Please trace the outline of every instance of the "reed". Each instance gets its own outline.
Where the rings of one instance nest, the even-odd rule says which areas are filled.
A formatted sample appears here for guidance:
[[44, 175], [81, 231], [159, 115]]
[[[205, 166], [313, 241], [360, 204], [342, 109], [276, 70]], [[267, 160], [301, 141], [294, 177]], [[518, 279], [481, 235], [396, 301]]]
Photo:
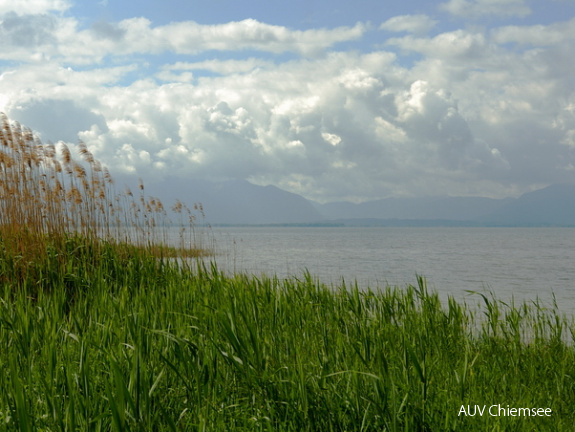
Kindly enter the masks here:
[[[114, 267], [115, 256], [104, 264], [65, 280], [52, 279], [55, 290], [35, 292], [31, 287], [15, 292], [7, 282], [0, 285], [5, 292], [0, 301], [0, 357], [0, 420], [3, 430], [170, 431], [230, 430], [255, 431], [428, 431], [547, 430], [570, 431], [575, 420], [575, 349], [562, 340], [573, 332], [572, 321], [541, 305], [508, 306], [494, 299], [477, 310], [452, 300], [442, 305], [437, 294], [428, 292], [422, 277], [415, 286], [362, 289], [356, 286], [326, 286], [309, 274], [282, 280], [273, 277], [223, 274], [215, 267], [184, 271], [173, 263], [160, 266], [133, 257]], [[552, 409], [550, 417], [460, 416], [461, 406], [494, 405]], [[485, 326], [477, 328], [474, 319], [484, 315]], [[533, 337], [526, 343], [522, 339], [527, 331]]]
[[[136, 197], [128, 188], [123, 194], [116, 191], [114, 181], [108, 170], [94, 157], [84, 143], [80, 142], [77, 147], [78, 158], [74, 157], [69, 147], [62, 142], [56, 145], [42, 143], [31, 131], [1, 114], [0, 145], [0, 246], [6, 260], [11, 261], [14, 271], [25, 274], [33, 264], [49, 258], [50, 254], [61, 256], [68, 251], [71, 241], [93, 251], [100, 247], [102, 241], [115, 244], [127, 253], [137, 247], [143, 253], [165, 257], [184, 257], [197, 256], [208, 251], [195, 246], [199, 243], [194, 238], [177, 246], [168, 245], [168, 229], [173, 225], [161, 200], [156, 197], [146, 196], [143, 181], [139, 185], [139, 193]], [[193, 213], [180, 203], [179, 210], [190, 212], [183, 228], [195, 234]]]

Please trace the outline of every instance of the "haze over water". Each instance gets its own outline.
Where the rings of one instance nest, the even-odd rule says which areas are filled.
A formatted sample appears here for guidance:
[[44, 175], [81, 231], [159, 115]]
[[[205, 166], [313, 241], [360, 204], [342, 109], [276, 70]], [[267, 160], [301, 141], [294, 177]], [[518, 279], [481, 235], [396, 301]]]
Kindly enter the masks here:
[[575, 308], [575, 230], [571, 228], [380, 228], [218, 227], [214, 229], [217, 252], [216, 261], [220, 269], [230, 272], [245, 272], [280, 277], [301, 276], [306, 269], [324, 283], [338, 285], [343, 280], [350, 284], [356, 280], [361, 287], [375, 286], [416, 284], [416, 274], [426, 277], [429, 287], [438, 291], [442, 298], [450, 296], [475, 304], [481, 297], [471, 295], [467, 291], [493, 291], [499, 300], [510, 301], [534, 300], [538, 297], [546, 305], [551, 305], [554, 293], [560, 310], [570, 314]]

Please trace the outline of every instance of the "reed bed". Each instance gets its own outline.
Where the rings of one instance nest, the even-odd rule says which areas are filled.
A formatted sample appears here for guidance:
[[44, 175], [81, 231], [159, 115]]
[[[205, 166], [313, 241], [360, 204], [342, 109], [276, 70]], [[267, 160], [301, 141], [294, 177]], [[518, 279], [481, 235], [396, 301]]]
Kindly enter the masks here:
[[[225, 275], [213, 264], [171, 259], [160, 241], [158, 250], [146, 231], [155, 212], [150, 198], [115, 193], [107, 173], [80, 147], [87, 168], [77, 169], [63, 146], [62, 157], [37, 141], [30, 132], [4, 120], [2, 132], [0, 268], [0, 429], [10, 431], [550, 431], [571, 431], [575, 422], [575, 359], [573, 318], [562, 316], [556, 307], [547, 308], [538, 302], [510, 305], [479, 293], [480, 306], [471, 308], [452, 299], [443, 305], [436, 292], [429, 292], [422, 276], [412, 285], [371, 289], [354, 285], [327, 286], [307, 273], [287, 279], [243, 274]], [[475, 406], [550, 409], [550, 416], [462, 415], [461, 409]], [[182, 219], [192, 215], [180, 206]], [[124, 233], [128, 226], [139, 234]], [[18, 183], [17, 172], [27, 181]]]
[[[112, 258], [95, 268], [65, 280], [55, 280], [51, 292], [24, 289], [16, 292], [5, 282], [0, 307], [0, 365], [0, 424], [4, 430], [161, 431], [231, 430], [244, 431], [392, 431], [571, 430], [575, 420], [575, 351], [563, 341], [566, 332], [572, 338], [573, 324], [557, 312], [533, 305], [510, 308], [492, 299], [489, 307], [475, 312], [452, 300], [443, 306], [436, 293], [428, 293], [423, 279], [408, 287], [363, 290], [355, 286], [327, 287], [307, 274], [285, 280], [244, 275], [226, 276], [213, 267], [188, 272], [175, 265], [158, 266], [135, 258], [117, 265]], [[492, 405], [552, 409], [550, 417], [460, 416], [461, 406]], [[486, 314], [480, 331], [474, 326], [475, 313]], [[525, 331], [531, 334], [530, 343], [523, 342]]]
[[[173, 222], [160, 199], [145, 194], [144, 182], [140, 181], [136, 195], [129, 188], [117, 193], [114, 180], [110, 173], [92, 154], [84, 143], [80, 142], [72, 152], [64, 142], [44, 144], [28, 129], [15, 122], [11, 122], [0, 112], [0, 247], [5, 259], [11, 261], [11, 267], [23, 277], [40, 262], [48, 260], [52, 266], [59, 262], [63, 265], [71, 252], [84, 262], [100, 257], [98, 250], [106, 244], [124, 249], [125, 254], [144, 253], [156, 256], [193, 257], [209, 252], [198, 241], [194, 224], [197, 213], [178, 201], [171, 209], [177, 220]], [[168, 229], [175, 225], [179, 226], [181, 231], [179, 245], [168, 239]], [[193, 207], [203, 213], [201, 206], [197, 204]]]

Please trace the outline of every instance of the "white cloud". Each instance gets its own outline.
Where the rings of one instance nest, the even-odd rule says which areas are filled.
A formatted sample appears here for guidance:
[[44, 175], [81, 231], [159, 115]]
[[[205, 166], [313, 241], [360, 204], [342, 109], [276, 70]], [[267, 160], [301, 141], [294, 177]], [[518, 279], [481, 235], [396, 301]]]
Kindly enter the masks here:
[[255, 58], [252, 58], [240, 60], [219, 60], [215, 59], [198, 62], [178, 62], [174, 64], [164, 66], [163, 70], [173, 72], [184, 71], [193, 71], [198, 70], [215, 72], [219, 74], [226, 75], [237, 73], [246, 73], [261, 68], [270, 68], [274, 66], [273, 62]]
[[[67, 131], [63, 138], [74, 141], [70, 125], [78, 127], [78, 134], [113, 171], [160, 178], [167, 175], [204, 178], [245, 178], [265, 184], [270, 183], [319, 199], [340, 199], [346, 197], [375, 198], [401, 184], [402, 193], [436, 193], [439, 187], [453, 194], [464, 194], [482, 187], [486, 191], [496, 190], [496, 182], [526, 183], [525, 159], [555, 167], [557, 148], [570, 148], [575, 124], [573, 113], [567, 109], [575, 99], [566, 100], [561, 111], [540, 103], [553, 100], [555, 90], [529, 65], [538, 59], [512, 58], [498, 64], [492, 59], [489, 71], [475, 71], [446, 82], [453, 52], [461, 56], [466, 49], [444, 48], [445, 58], [428, 59], [410, 70], [397, 66], [394, 55], [383, 52], [362, 55], [351, 53], [332, 53], [321, 59], [295, 61], [253, 69], [242, 63], [208, 62], [200, 67], [215, 66], [223, 75], [202, 78], [199, 84], [180, 82], [161, 84], [145, 79], [122, 87], [113, 83], [127, 70], [75, 71], [71, 69], [36, 65], [4, 76], [0, 81], [0, 92], [10, 94], [9, 114], [32, 126]], [[166, 69], [185, 72], [198, 66], [178, 63]], [[574, 161], [563, 153], [564, 167]], [[46, 83], [29, 90], [28, 82]], [[81, 116], [70, 123], [72, 111]], [[430, 50], [439, 41], [428, 40]], [[74, 101], [74, 105], [62, 105], [62, 101]], [[437, 73], [429, 66], [436, 63]]]
[[70, 0], [3, 0], [0, 3], [0, 15], [12, 12], [19, 15], [34, 14], [41, 14], [52, 11], [66, 11], [70, 6]]
[[507, 26], [494, 30], [492, 33], [493, 40], [500, 44], [511, 43], [517, 43], [526, 45], [543, 46], [554, 46], [575, 40], [575, 17], [569, 21], [546, 26], [542, 25], [526, 26]]
[[341, 137], [335, 134], [324, 132], [321, 133], [323, 139], [329, 143], [334, 146], [337, 146], [341, 141]]
[[291, 52], [306, 56], [316, 55], [338, 43], [360, 38], [366, 30], [365, 26], [359, 23], [352, 27], [342, 27], [331, 29], [294, 30], [281, 26], [270, 25], [251, 19], [223, 24], [203, 25], [190, 21], [179, 22], [153, 27], [151, 22], [145, 18], [126, 19], [116, 24], [101, 22], [94, 24], [90, 29], [80, 30], [78, 20], [48, 15], [19, 16], [12, 14], [0, 22], [0, 34], [6, 42], [0, 55], [0, 59], [30, 61], [31, 56], [41, 56], [43, 61], [47, 58], [58, 58], [68, 63], [87, 64], [100, 62], [104, 57], [137, 54], [157, 54], [168, 52], [185, 55], [192, 55], [211, 50], [224, 51], [254, 50], [273, 53]]
[[[283, 187], [316, 199], [377, 198], [390, 193], [415, 194], [500, 194], [567, 179], [575, 162], [575, 88], [572, 77], [574, 21], [534, 27], [503, 27], [493, 30], [461, 29], [423, 37], [435, 22], [422, 15], [397, 17], [384, 22], [381, 29], [413, 33], [388, 40], [386, 47], [417, 55], [410, 66], [401, 65], [401, 55], [379, 50], [366, 53], [334, 50], [335, 44], [360, 37], [367, 31], [365, 26], [299, 31], [251, 20], [215, 25], [202, 25], [189, 21], [155, 27], [143, 17], [114, 23], [99, 22], [84, 30], [74, 18], [51, 15], [26, 18], [11, 14], [0, 25], [4, 44], [0, 57], [20, 61], [0, 69], [0, 110], [43, 133], [44, 139], [85, 140], [95, 155], [116, 172], [159, 178], [170, 175], [186, 178], [240, 178]], [[206, 58], [210, 50], [228, 50], [235, 59]], [[485, 11], [504, 2], [469, 2]], [[169, 64], [157, 63], [164, 53], [190, 56], [171, 58]], [[297, 55], [260, 57], [258, 53], [281, 53], [287, 51]], [[249, 50], [249, 58], [240, 58], [244, 50]]]
[[83, 100], [87, 103], [107, 96], [110, 85], [115, 84], [122, 76], [136, 69], [136, 65], [131, 65], [102, 68], [97, 68], [86, 70], [75, 70], [70, 67], [64, 67], [52, 62], [23, 65], [16, 69], [9, 70], [0, 75], [0, 92], [6, 96], [8, 101], [1, 109], [8, 110], [28, 104], [35, 100], [49, 99], [66, 100]]
[[392, 38], [387, 41], [387, 45], [395, 45], [406, 51], [414, 51], [423, 54], [429, 58], [445, 58], [470, 60], [485, 56], [490, 48], [488, 42], [482, 33], [474, 33], [463, 30], [455, 30], [457, 31], [443, 33], [431, 38], [418, 38], [411, 36], [407, 36], [400, 38]]
[[420, 15], [402, 15], [391, 18], [380, 25], [380, 30], [385, 30], [393, 32], [406, 32], [419, 34], [426, 33], [433, 29], [437, 25], [438, 21], [434, 20], [427, 16], [419, 14]]
[[182, 54], [192, 54], [209, 50], [236, 50], [253, 49], [276, 53], [289, 51], [307, 55], [315, 54], [339, 42], [357, 39], [364, 33], [365, 28], [362, 24], [358, 24], [353, 27], [342, 27], [334, 29], [326, 29], [299, 31], [280, 26], [271, 25], [259, 22], [253, 19], [214, 25], [201, 25], [191, 21], [175, 23], [152, 28], [149, 21], [142, 18], [122, 21], [119, 26], [126, 31], [126, 39], [130, 41], [129, 46], [133, 49], [140, 52], [159, 52], [168, 50]]
[[516, 16], [523, 17], [530, 14], [531, 10], [526, 4], [525, 0], [450, 0], [446, 3], [440, 4], [440, 9], [444, 10], [453, 15], [469, 18], [477, 18], [488, 15], [497, 17]]

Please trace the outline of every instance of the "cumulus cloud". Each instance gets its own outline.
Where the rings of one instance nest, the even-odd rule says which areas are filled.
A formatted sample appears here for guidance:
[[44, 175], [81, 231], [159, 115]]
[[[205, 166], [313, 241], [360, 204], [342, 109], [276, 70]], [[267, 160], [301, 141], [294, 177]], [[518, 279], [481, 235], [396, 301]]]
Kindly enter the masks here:
[[253, 58], [238, 60], [221, 60], [215, 59], [198, 62], [178, 62], [174, 64], [166, 65], [162, 68], [165, 71], [175, 72], [186, 71], [193, 71], [197, 70], [204, 71], [208, 71], [224, 75], [249, 72], [259, 68], [270, 68], [274, 66], [274, 62], [251, 57]]
[[[331, 29], [294, 30], [281, 26], [271, 25], [250, 19], [222, 24], [204, 25], [191, 21], [177, 22], [154, 27], [149, 19], [143, 18], [131, 18], [116, 23], [98, 22], [85, 30], [79, 29], [79, 23], [74, 18], [39, 15], [29, 15], [21, 16], [11, 12], [1, 21], [0, 32], [6, 42], [0, 55], [0, 59], [29, 61], [31, 55], [42, 56], [42, 58], [58, 58], [68, 63], [87, 64], [100, 61], [107, 56], [138, 54], [157, 54], [168, 52], [185, 55], [192, 55], [207, 51], [231, 51], [254, 50], [273, 53], [291, 52], [306, 56], [316, 55], [338, 43], [359, 39], [367, 29], [361, 22], [352, 27], [340, 27]], [[26, 53], [18, 48], [26, 46]]]
[[380, 30], [385, 30], [393, 32], [406, 32], [419, 34], [426, 33], [433, 29], [438, 22], [425, 15], [402, 15], [391, 18], [380, 25]]
[[6, 14], [0, 22], [0, 38], [5, 45], [12, 45], [16, 47], [28, 48], [53, 43], [55, 40], [52, 35], [55, 25], [55, 18], [49, 15], [44, 15], [20, 16], [13, 12]]
[[561, 23], [557, 23], [546, 26], [542, 25], [528, 26], [506, 26], [493, 31], [493, 40], [500, 44], [511, 43], [516, 43], [525, 45], [542, 46], [554, 46], [568, 42], [572, 43], [575, 38], [575, 17], [569, 21]]
[[427, 57], [434, 58], [457, 58], [465, 60], [478, 58], [486, 55], [489, 48], [488, 42], [482, 33], [474, 33], [463, 30], [457, 30], [455, 31], [442, 33], [432, 38], [419, 38], [411, 36], [407, 36], [400, 38], [392, 38], [387, 41], [387, 45], [395, 45], [406, 51], [413, 51], [423, 54]]
[[[86, 141], [94, 153], [118, 172], [147, 174], [157, 178], [167, 175], [202, 178], [246, 178], [263, 184], [272, 183], [317, 199], [365, 198], [376, 197], [397, 182], [412, 182], [423, 177], [451, 177], [457, 172], [480, 178], [484, 169], [502, 169], [502, 155], [493, 153], [488, 145], [476, 139], [454, 98], [446, 91], [422, 80], [410, 82], [402, 69], [394, 65], [395, 55], [381, 52], [371, 54], [333, 53], [322, 59], [293, 61], [268, 69], [248, 70], [244, 73], [203, 78], [201, 87], [184, 82], [159, 85], [149, 79], [121, 87], [86, 86], [83, 92], [59, 93], [60, 97], [74, 98], [84, 114], [77, 122], [78, 137]], [[46, 126], [34, 118], [38, 102], [30, 103], [23, 110], [15, 108], [9, 113], [33, 125]], [[42, 111], [62, 111], [62, 102], [46, 99]], [[69, 71], [68, 82], [83, 82], [82, 72]], [[57, 127], [63, 124], [65, 116], [53, 116], [44, 119]], [[426, 192], [434, 192], [430, 182]]]
[[94, 34], [97, 38], [101, 38], [108, 39], [115, 41], [119, 41], [126, 35], [126, 30], [120, 26], [114, 23], [110, 23], [106, 21], [98, 21], [93, 24], [90, 29]]
[[19, 15], [36, 14], [41, 14], [53, 11], [66, 11], [70, 6], [70, 0], [3, 0], [0, 4], [0, 15], [11, 12]]
[[38, 130], [42, 130], [41, 137], [45, 140], [56, 142], [60, 140], [75, 143], [78, 139], [78, 132], [96, 127], [103, 132], [107, 132], [106, 123], [103, 116], [94, 114], [87, 107], [79, 106], [72, 100], [61, 100], [43, 99], [41, 100], [32, 100], [25, 104], [20, 106], [13, 110], [11, 114], [23, 124], [34, 124]]
[[440, 5], [440, 8], [453, 15], [471, 18], [479, 18], [483, 16], [494, 16], [498, 17], [513, 16], [523, 17], [530, 14], [531, 10], [526, 4], [525, 0], [450, 0]]
[[[435, 22], [423, 15], [396, 17], [383, 23], [381, 30], [409, 33], [389, 39], [373, 51], [337, 51], [336, 44], [363, 36], [369, 27], [359, 24], [353, 27], [299, 31], [250, 20], [205, 26], [190, 21], [157, 26], [142, 17], [113, 23], [99, 22], [82, 29], [74, 18], [52, 15], [33, 15], [38, 27], [30, 33], [22, 16], [8, 13], [0, 25], [5, 42], [0, 58], [19, 59], [19, 63], [0, 68], [0, 110], [41, 132], [44, 139], [84, 140], [95, 154], [115, 172], [161, 179], [167, 176], [220, 179], [234, 178], [275, 185], [319, 200], [368, 199], [391, 195], [479, 194], [500, 196], [538, 184], [567, 181], [575, 168], [575, 85], [572, 78], [573, 21], [534, 27], [504, 27], [488, 30], [473, 28], [448, 31], [425, 37]], [[245, 58], [228, 58], [220, 51], [240, 52], [250, 50]], [[177, 55], [164, 64], [149, 65], [166, 53]], [[469, 4], [483, 7], [506, 4], [495, 0]], [[401, 64], [402, 53], [415, 54], [411, 63]], [[289, 60], [273, 54], [290, 52]]]

